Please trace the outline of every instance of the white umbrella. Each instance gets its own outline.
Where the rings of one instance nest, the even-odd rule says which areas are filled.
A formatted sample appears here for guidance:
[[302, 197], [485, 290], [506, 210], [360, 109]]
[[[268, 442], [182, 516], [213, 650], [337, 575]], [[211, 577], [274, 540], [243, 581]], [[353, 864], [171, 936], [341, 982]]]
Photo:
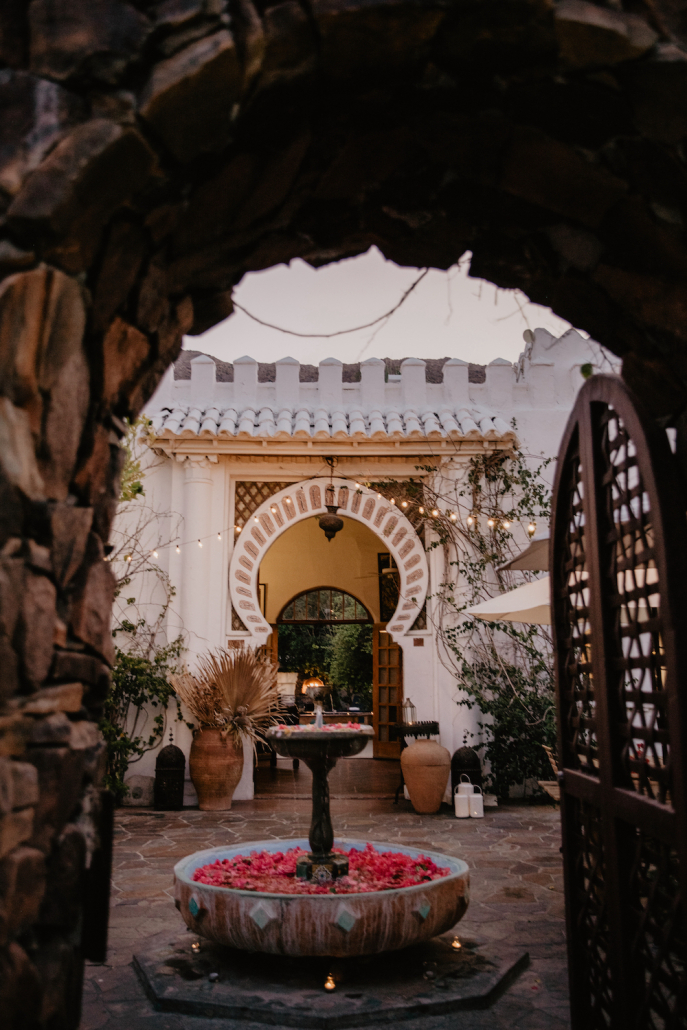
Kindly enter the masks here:
[[545, 625], [551, 625], [550, 610], [550, 578], [546, 576], [490, 599], [466, 610], [466, 614], [490, 622], [509, 621]]
[[547, 528], [533, 536], [528, 546], [518, 555], [501, 566], [500, 571], [510, 570], [515, 571], [549, 571], [549, 530]]
[[[497, 596], [466, 610], [466, 614], [490, 622], [506, 621], [546, 625], [551, 625], [550, 604], [550, 577], [546, 576]], [[623, 593], [658, 583], [658, 571], [653, 567], [618, 573], [618, 590]], [[659, 607], [660, 600], [658, 593], [626, 603], [628, 610], [621, 611], [621, 624], [628, 624], [631, 618], [639, 622], [646, 621], [650, 616], [647, 599], [650, 607]], [[576, 574], [580, 581], [587, 580], [587, 573], [583, 571]], [[589, 604], [588, 592], [585, 587], [584, 603]]]

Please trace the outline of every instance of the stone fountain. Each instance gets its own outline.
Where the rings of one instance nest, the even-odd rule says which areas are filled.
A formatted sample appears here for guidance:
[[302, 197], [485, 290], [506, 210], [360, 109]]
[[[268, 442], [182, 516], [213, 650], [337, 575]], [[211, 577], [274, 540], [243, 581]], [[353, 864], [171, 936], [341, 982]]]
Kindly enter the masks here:
[[[348, 858], [332, 849], [364, 849], [368, 841], [334, 838], [329, 809], [328, 775], [338, 759], [361, 753], [373, 732], [371, 726], [326, 728], [314, 727], [273, 727], [266, 736], [279, 755], [303, 760], [313, 773], [312, 819], [308, 841], [297, 839], [258, 841], [208, 849], [183, 858], [174, 868], [175, 904], [196, 941], [183, 934], [171, 942], [168, 932], [150, 940], [149, 947], [133, 959], [149, 996], [160, 1009], [323, 1030], [359, 1026], [418, 1015], [488, 1005], [528, 961], [527, 953], [500, 949], [485, 957], [469, 943], [443, 936], [464, 916], [469, 901], [469, 870], [465, 862], [445, 854], [371, 841], [377, 851], [394, 850], [414, 858], [424, 854], [450, 872], [445, 876], [408, 887], [365, 893], [280, 894], [218, 887], [192, 880], [198, 867], [254, 851], [280, 852], [296, 847], [310, 850], [297, 867], [297, 875], [327, 883], [347, 874]], [[345, 986], [349, 993], [331, 995], [338, 985]], [[264, 953], [257, 965], [249, 956]]]
[[[348, 873], [348, 857], [332, 851], [335, 842], [330, 816], [328, 775], [338, 759], [361, 753], [373, 732], [372, 727], [338, 728], [310, 727], [271, 727], [266, 736], [279, 755], [304, 761], [312, 771], [312, 818], [308, 842], [298, 839], [262, 841], [201, 851], [180, 861], [175, 868], [175, 902], [188, 926], [203, 937], [237, 948], [287, 955], [344, 957], [396, 950], [443, 933], [461, 919], [468, 906], [469, 874], [467, 864], [450, 856], [394, 845], [393, 849], [416, 858], [423, 853], [451, 872], [445, 877], [414, 886], [360, 894], [292, 895], [230, 889], [194, 882], [193, 873], [201, 866], [255, 850], [275, 852], [310, 846], [309, 854], [298, 863], [297, 876], [327, 883]], [[364, 849], [368, 842], [349, 839], [336, 841], [338, 847]], [[371, 841], [378, 851], [392, 850], [391, 846]]]

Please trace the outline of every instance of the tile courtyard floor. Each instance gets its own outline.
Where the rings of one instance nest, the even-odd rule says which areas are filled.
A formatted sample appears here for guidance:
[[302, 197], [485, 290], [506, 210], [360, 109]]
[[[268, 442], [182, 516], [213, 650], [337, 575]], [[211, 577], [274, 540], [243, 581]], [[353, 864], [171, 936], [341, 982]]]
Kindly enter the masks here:
[[[438, 815], [416, 815], [406, 800], [395, 806], [387, 799], [361, 797], [357, 799], [332, 798], [332, 817], [337, 834], [435, 849], [465, 859], [471, 868], [471, 902], [466, 916], [458, 927], [460, 934], [483, 943], [502, 941], [530, 952], [530, 966], [491, 1008], [409, 1019], [401, 1024], [411, 1030], [569, 1030], [559, 813], [549, 806], [508, 805], [487, 811], [484, 820], [456, 820], [446, 805]], [[108, 963], [87, 966], [81, 1030], [219, 1030], [263, 1030], [265, 1024], [155, 1012], [132, 968], [132, 956], [148, 937], [166, 930], [176, 932], [184, 926], [171, 898], [172, 867], [179, 858], [202, 848], [266, 839], [307, 836], [310, 814], [309, 800], [266, 797], [235, 803], [230, 813], [209, 813], [187, 808], [178, 814], [126, 809], [117, 812]]]

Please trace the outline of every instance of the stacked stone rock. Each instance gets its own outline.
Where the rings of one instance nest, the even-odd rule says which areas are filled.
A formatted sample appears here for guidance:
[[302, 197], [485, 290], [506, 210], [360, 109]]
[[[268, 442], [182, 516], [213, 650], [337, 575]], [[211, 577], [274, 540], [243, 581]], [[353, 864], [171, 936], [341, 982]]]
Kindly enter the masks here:
[[376, 246], [399, 264], [448, 268], [469, 248], [473, 274], [525, 291], [625, 358], [625, 373], [666, 422], [675, 421], [687, 401], [685, 136], [687, 132], [685, 0], [659, 0], [627, 10], [571, 0], [468, 6], [455, 0], [262, 0], [256, 7], [248, 0], [6, 0], [0, 6], [0, 656], [0, 1008], [5, 1026], [77, 1026], [83, 877], [95, 840], [102, 753], [95, 728], [112, 658], [109, 615], [113, 584], [104, 554], [117, 497], [123, 420], [137, 412], [179, 350], [183, 332], [199, 333], [232, 312], [231, 289], [245, 273], [299, 256], [317, 266]]

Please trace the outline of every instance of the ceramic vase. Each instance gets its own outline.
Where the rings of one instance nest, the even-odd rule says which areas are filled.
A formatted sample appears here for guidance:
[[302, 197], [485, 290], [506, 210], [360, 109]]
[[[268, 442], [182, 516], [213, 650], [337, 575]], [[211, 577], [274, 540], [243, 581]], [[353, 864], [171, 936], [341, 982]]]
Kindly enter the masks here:
[[203, 727], [195, 733], [189, 756], [190, 776], [198, 796], [199, 808], [203, 810], [227, 810], [231, 808], [233, 795], [242, 775], [243, 769], [243, 743], [236, 744], [231, 735], [226, 731], [214, 728]]
[[431, 739], [419, 739], [401, 752], [401, 763], [404, 779], [413, 807], [418, 814], [427, 814], [437, 812], [441, 804], [449, 777], [451, 760], [449, 751]]

